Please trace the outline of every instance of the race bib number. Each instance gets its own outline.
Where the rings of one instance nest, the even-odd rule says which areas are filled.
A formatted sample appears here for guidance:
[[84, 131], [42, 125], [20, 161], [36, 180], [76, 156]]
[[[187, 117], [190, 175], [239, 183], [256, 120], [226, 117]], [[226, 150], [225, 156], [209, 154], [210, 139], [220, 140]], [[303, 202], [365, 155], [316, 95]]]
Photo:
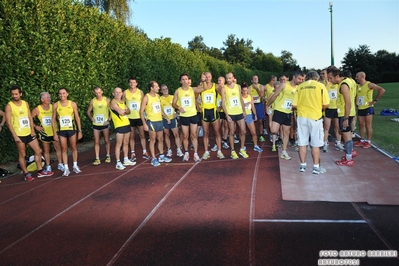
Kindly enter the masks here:
[[181, 103], [183, 108], [186, 107], [191, 107], [193, 103], [192, 100], [192, 98], [188, 97], [182, 97], [181, 99]]
[[20, 117], [19, 120], [19, 124], [20, 128], [29, 128], [30, 126], [29, 118], [27, 117]]
[[104, 124], [105, 121], [104, 116], [103, 114], [97, 114], [95, 117], [95, 123], [98, 124]]
[[239, 105], [239, 101], [238, 97], [231, 97], [230, 100], [230, 106], [233, 107], [238, 107]]
[[359, 96], [358, 98], [357, 105], [361, 106], [359, 105], [365, 105], [365, 97], [363, 96]]
[[251, 110], [251, 102], [244, 102], [245, 108], [247, 110]]
[[153, 112], [156, 113], [162, 112], [161, 111], [160, 103], [159, 102], [155, 102], [153, 103], [152, 104]]
[[330, 90], [328, 91], [330, 99], [331, 100], [337, 100], [337, 90]]
[[290, 99], [285, 99], [285, 100], [282, 107], [287, 110], [292, 110], [292, 100]]
[[217, 101], [217, 107], [222, 107], [222, 100], [220, 99], [218, 100]]
[[214, 94], [204, 94], [204, 103], [207, 104], [211, 104], [215, 102], [214, 98]]
[[254, 103], [260, 103], [261, 101], [260, 97], [258, 96], [253, 96]]
[[128, 103], [130, 104], [130, 110], [133, 111], [138, 111], [140, 108], [140, 103], [138, 102], [132, 102]]
[[70, 128], [74, 127], [72, 125], [72, 120], [71, 116], [61, 116], [59, 120], [60, 120], [60, 127], [63, 128]]
[[170, 106], [165, 106], [164, 109], [164, 113], [169, 116], [172, 115], [173, 115], [173, 108]]
[[47, 127], [52, 125], [52, 117], [50, 116], [45, 116], [44, 118], [43, 116], [41, 123], [43, 127]]

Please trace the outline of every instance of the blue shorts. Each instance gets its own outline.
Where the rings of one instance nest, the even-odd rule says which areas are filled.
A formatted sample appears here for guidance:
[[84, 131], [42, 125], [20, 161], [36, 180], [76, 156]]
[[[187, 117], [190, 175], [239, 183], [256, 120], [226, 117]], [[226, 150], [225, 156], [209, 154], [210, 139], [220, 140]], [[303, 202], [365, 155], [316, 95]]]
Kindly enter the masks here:
[[375, 114], [374, 109], [374, 107], [370, 107], [365, 109], [359, 110], [358, 111], [358, 116], [366, 116], [373, 115]]
[[255, 103], [254, 105], [256, 112], [258, 120], [263, 120], [265, 117], [265, 110], [264, 103]]
[[152, 122], [154, 121], [147, 120], [146, 123], [148, 127], [149, 131], [158, 132], [163, 131], [163, 123], [162, 121], [158, 121]]
[[163, 119], [163, 125], [164, 129], [170, 129], [177, 128], [177, 123], [176, 118], [172, 118], [174, 119], [170, 119], [170, 123], [169, 125], [166, 119]]
[[130, 133], [131, 130], [130, 125], [126, 125], [128, 126], [124, 126], [116, 128], [115, 127], [115, 132], [119, 134], [123, 134]]
[[248, 115], [247, 113], [246, 120], [245, 121], [247, 125], [253, 123], [254, 121], [253, 115], [252, 114]]

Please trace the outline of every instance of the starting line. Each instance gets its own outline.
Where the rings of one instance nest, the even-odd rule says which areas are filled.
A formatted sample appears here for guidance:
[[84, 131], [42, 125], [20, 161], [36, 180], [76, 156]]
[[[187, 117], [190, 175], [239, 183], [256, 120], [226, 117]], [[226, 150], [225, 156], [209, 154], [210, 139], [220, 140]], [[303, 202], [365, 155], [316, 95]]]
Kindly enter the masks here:
[[254, 219], [251, 221], [256, 222], [276, 223], [366, 223], [366, 221], [364, 220], [298, 220], [280, 219]]

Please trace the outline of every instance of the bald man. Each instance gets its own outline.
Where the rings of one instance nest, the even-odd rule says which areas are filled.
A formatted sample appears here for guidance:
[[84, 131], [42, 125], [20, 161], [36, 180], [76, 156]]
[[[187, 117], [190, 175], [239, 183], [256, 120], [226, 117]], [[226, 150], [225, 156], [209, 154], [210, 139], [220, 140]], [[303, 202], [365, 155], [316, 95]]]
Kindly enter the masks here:
[[[357, 92], [356, 102], [358, 106], [358, 118], [360, 134], [361, 139], [353, 144], [356, 146], [360, 146], [363, 148], [367, 148], [371, 147], [371, 141], [373, 133], [372, 125], [372, 121], [374, 113], [374, 106], [377, 102], [383, 95], [385, 93], [385, 89], [377, 85], [366, 80], [366, 76], [365, 72], [358, 72], [355, 78], [358, 84], [359, 84]], [[373, 96], [373, 91], [377, 91], [377, 94], [375, 98]], [[366, 128], [368, 139], [365, 138]]]

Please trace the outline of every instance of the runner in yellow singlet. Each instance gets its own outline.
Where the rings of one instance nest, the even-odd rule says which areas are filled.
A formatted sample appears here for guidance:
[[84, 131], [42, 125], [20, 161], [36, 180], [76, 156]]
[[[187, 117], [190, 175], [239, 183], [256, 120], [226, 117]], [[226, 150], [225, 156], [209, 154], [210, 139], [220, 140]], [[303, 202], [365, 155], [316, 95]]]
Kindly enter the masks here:
[[58, 161], [58, 170], [64, 172], [64, 166], [62, 163], [62, 159], [60, 143], [54, 140], [54, 135], [52, 127], [52, 118], [53, 108], [51, 102], [51, 95], [47, 92], [41, 92], [40, 95], [41, 104], [36, 107], [32, 110], [32, 117], [35, 122], [35, 116], [39, 122], [38, 125], [34, 126], [35, 130], [39, 132], [39, 137], [42, 143], [43, 147], [43, 155], [45, 159], [46, 163], [46, 171], [52, 172], [50, 162], [50, 144], [52, 143], [54, 148], [56, 152], [56, 156]]
[[183, 161], [189, 161], [189, 140], [188, 142], [189, 134], [193, 146], [194, 152], [194, 161], [198, 162], [201, 160], [198, 154], [198, 120], [196, 105], [195, 103], [196, 101], [195, 95], [200, 93], [205, 89], [201, 86], [195, 87], [191, 87], [189, 82], [190, 78], [186, 72], [180, 75], [179, 79], [182, 86], [175, 90], [172, 106], [179, 111], [180, 115], [180, 120], [182, 135], [182, 140], [185, 152], [183, 157]]
[[17, 147], [19, 155], [18, 160], [22, 170], [25, 176], [24, 180], [29, 182], [34, 180], [34, 179], [27, 169], [26, 162], [26, 145], [29, 145], [33, 151], [36, 165], [38, 170], [37, 177], [39, 178], [53, 175], [53, 172], [48, 172], [42, 169], [41, 149], [38, 141], [37, 140], [34, 125], [28, 103], [22, 99], [22, 89], [18, 86], [14, 86], [10, 89], [12, 100], [5, 106], [5, 115], [8, 128], [13, 137]]
[[344, 166], [354, 166], [353, 154], [358, 155], [353, 152], [353, 144], [351, 130], [351, 125], [353, 118], [354, 114], [353, 113], [354, 95], [352, 91], [350, 91], [354, 89], [352, 83], [349, 79], [344, 77], [343, 73], [339, 69], [334, 66], [327, 67], [327, 75], [328, 81], [334, 84], [338, 84], [338, 88], [337, 109], [341, 134], [344, 141], [344, 146], [346, 155], [340, 160], [335, 162], [337, 165]]
[[[291, 81], [281, 83], [270, 98], [267, 103], [267, 108], [274, 104], [274, 111], [272, 121], [271, 134], [277, 134], [281, 125], [283, 129], [282, 132], [282, 138], [283, 142], [282, 147], [282, 151], [280, 157], [287, 160], [291, 159], [287, 152], [287, 149], [292, 122], [291, 115], [292, 117], [292, 101], [293, 101], [296, 89], [296, 86], [303, 82], [305, 76], [302, 71], [295, 71], [295, 72]], [[273, 143], [272, 150], [276, 150], [275, 143]]]
[[169, 123], [167, 119], [163, 118], [164, 136], [165, 143], [168, 149], [167, 154], [168, 157], [172, 157], [173, 153], [171, 148], [170, 133], [171, 130], [175, 140], [177, 156], [179, 157], [183, 157], [183, 153], [181, 150], [181, 144], [177, 122], [177, 114], [175, 110], [172, 105], [173, 101], [173, 95], [169, 95], [168, 89], [167, 85], [163, 84], [161, 86], [161, 91], [162, 95], [160, 97], [161, 103], [161, 107], [164, 112], [169, 118]]
[[142, 157], [146, 160], [150, 158], [146, 149], [146, 140], [143, 125], [140, 116], [140, 108], [142, 100], [144, 96], [143, 91], [138, 88], [138, 83], [136, 78], [129, 78], [129, 88], [123, 92], [123, 97], [125, 101], [127, 106], [130, 110], [130, 112], [127, 116], [129, 119], [131, 128], [130, 141], [130, 147], [131, 151], [130, 158], [131, 162], [136, 161], [137, 157], [135, 153], [135, 142], [136, 128], [137, 128], [139, 135], [141, 145], [143, 154]]
[[201, 85], [204, 87], [204, 91], [201, 94], [202, 121], [203, 133], [203, 142], [205, 151], [202, 157], [205, 160], [210, 158], [210, 153], [208, 149], [209, 143], [209, 133], [211, 124], [213, 129], [217, 148], [217, 157], [220, 159], [224, 159], [225, 157], [221, 151], [222, 144], [221, 143], [221, 139], [220, 124], [219, 113], [217, 107], [217, 99], [218, 93], [216, 88], [216, 84], [212, 82], [212, 76], [210, 72], [205, 72], [205, 82]]
[[[137, 163], [128, 159], [128, 152], [131, 132], [130, 123], [128, 116], [130, 113], [130, 109], [126, 106], [121, 88], [116, 87], [113, 92], [114, 98], [110, 102], [111, 117], [115, 129], [116, 137], [115, 151], [116, 165], [116, 169], [121, 170], [125, 169], [125, 166], [132, 166]], [[122, 147], [124, 158], [123, 163], [121, 162], [120, 157], [121, 149]]]
[[226, 73], [226, 85], [221, 88], [222, 103], [223, 109], [226, 115], [226, 119], [228, 123], [229, 127], [229, 141], [231, 149], [231, 155], [230, 155], [232, 159], [237, 159], [239, 158], [234, 148], [234, 140], [235, 124], [236, 122], [239, 128], [240, 148], [239, 153], [244, 159], [249, 157], [244, 148], [245, 140], [246, 129], [245, 122], [246, 115], [245, 108], [241, 94], [241, 87], [234, 82], [234, 76], [232, 72]]
[[78, 159], [77, 140], [79, 140], [83, 137], [80, 117], [78, 112], [78, 108], [76, 103], [67, 99], [69, 95], [67, 88], [60, 88], [58, 91], [59, 101], [53, 104], [52, 124], [53, 132], [57, 132], [54, 135], [54, 140], [60, 142], [62, 155], [62, 160], [64, 164], [64, 169], [63, 176], [69, 176], [70, 172], [68, 164], [68, 141], [72, 151], [73, 167], [73, 172], [80, 173], [81, 171], [77, 164]]
[[[357, 92], [357, 98], [356, 102], [358, 106], [358, 116], [360, 136], [361, 138], [359, 141], [354, 143], [354, 146], [360, 146], [363, 148], [367, 148], [371, 147], [371, 141], [373, 134], [372, 123], [374, 112], [374, 106], [377, 102], [383, 95], [386, 90], [376, 84], [366, 80], [366, 76], [365, 72], [358, 72], [355, 78], [358, 84], [359, 84]], [[373, 92], [376, 91], [377, 95], [373, 98]], [[366, 129], [368, 137], [366, 139]]]
[[86, 113], [92, 124], [94, 140], [94, 144], [95, 158], [93, 165], [98, 165], [101, 163], [99, 154], [100, 152], [100, 136], [102, 132], [103, 134], [106, 151], [106, 156], [105, 163], [111, 163], [110, 150], [110, 137], [109, 139], [110, 129], [109, 131], [111, 118], [109, 114], [109, 104], [110, 100], [106, 97], [103, 97], [103, 91], [100, 87], [96, 87], [92, 90], [95, 96], [90, 102]]
[[[149, 81], [148, 88], [149, 92], [145, 95], [141, 103], [140, 116], [144, 126], [144, 130], [148, 131], [150, 139], [149, 147], [151, 156], [152, 156], [151, 163], [154, 167], [159, 166], [163, 162], [170, 162], [173, 160], [170, 158], [165, 156], [164, 151], [164, 147], [163, 122], [163, 118], [167, 120], [170, 124], [170, 120], [161, 107], [161, 102], [159, 94], [159, 87], [158, 83], [154, 81]], [[155, 146], [156, 140], [158, 143], [157, 148], [158, 146], [159, 154], [158, 160], [156, 157], [155, 150]]]

